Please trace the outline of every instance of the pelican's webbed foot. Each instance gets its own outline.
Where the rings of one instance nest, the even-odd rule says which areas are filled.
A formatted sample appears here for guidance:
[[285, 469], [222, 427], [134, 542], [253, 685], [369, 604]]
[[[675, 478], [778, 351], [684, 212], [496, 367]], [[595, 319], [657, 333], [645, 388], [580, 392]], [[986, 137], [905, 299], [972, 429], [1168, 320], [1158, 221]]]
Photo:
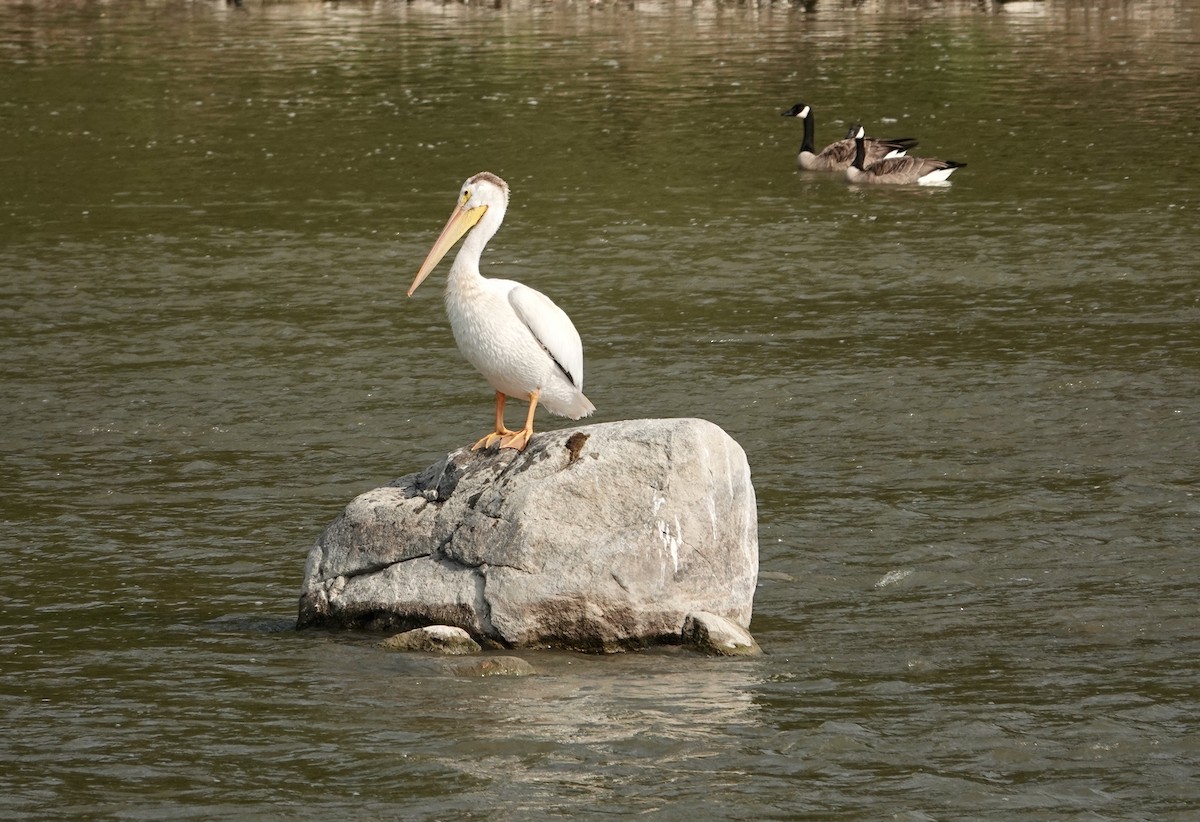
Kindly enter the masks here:
[[517, 433], [505, 428], [491, 433], [490, 433], [477, 441], [471, 448], [472, 451], [485, 450], [489, 449], [495, 445], [499, 444], [501, 448], [505, 447], [505, 440]]
[[529, 428], [509, 433], [500, 439], [500, 448], [513, 448], [519, 451], [523, 451], [527, 446], [534, 432]]

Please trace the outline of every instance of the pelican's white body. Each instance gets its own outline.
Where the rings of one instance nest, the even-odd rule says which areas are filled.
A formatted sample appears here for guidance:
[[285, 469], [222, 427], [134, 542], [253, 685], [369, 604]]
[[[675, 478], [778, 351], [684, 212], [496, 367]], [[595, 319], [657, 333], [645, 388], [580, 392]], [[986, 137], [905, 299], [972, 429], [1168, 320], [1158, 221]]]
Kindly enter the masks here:
[[[445, 304], [455, 340], [461, 353], [488, 381], [495, 390], [515, 398], [526, 399], [535, 390], [540, 392], [539, 403], [552, 413], [576, 419], [589, 415], [595, 408], [582, 393], [583, 366], [581, 340], [566, 314], [544, 295], [515, 281], [483, 278], [478, 272], [461, 273], [460, 268], [470, 268], [471, 259], [464, 261], [465, 243], [452, 266], [445, 294]], [[571, 352], [577, 352], [572, 362], [563, 362], [561, 369], [549, 348], [542, 344], [526, 322], [522, 320], [514, 303], [534, 305], [540, 313], [535, 321], [557, 329], [556, 344], [562, 359], [572, 360]]]

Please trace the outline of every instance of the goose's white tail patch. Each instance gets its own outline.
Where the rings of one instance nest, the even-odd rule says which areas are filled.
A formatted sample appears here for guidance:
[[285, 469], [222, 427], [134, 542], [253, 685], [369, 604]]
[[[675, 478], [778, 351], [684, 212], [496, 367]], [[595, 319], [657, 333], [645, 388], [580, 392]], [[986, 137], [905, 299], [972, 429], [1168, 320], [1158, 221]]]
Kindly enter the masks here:
[[935, 185], [948, 184], [948, 179], [957, 167], [949, 167], [951, 168], [939, 169], [922, 176], [918, 180], [918, 184], [923, 185]]

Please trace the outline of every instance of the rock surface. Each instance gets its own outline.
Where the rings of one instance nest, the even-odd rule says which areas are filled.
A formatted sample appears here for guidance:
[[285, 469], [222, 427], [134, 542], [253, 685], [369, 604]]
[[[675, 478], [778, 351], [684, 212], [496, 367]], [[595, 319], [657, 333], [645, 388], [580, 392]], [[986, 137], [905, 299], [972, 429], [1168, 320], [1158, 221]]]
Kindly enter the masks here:
[[467, 632], [458, 627], [439, 625], [431, 625], [390, 636], [381, 642], [381, 646], [390, 650], [437, 653], [451, 655], [473, 654], [481, 651], [481, 646], [473, 640]]
[[757, 511], [748, 463], [740, 446], [716, 425], [696, 418], [598, 424], [538, 434], [524, 452], [457, 450], [423, 471], [360, 495], [329, 525], [308, 556], [297, 625], [402, 630], [434, 624], [458, 626], [489, 647], [549, 647], [600, 652], [683, 642], [683, 625], [689, 614], [706, 612], [748, 629], [758, 569]]
[[712, 655], [723, 656], [742, 656], [759, 655], [763, 652], [757, 643], [745, 628], [717, 615], [702, 612], [689, 615], [685, 620], [682, 632], [684, 644], [695, 650]]

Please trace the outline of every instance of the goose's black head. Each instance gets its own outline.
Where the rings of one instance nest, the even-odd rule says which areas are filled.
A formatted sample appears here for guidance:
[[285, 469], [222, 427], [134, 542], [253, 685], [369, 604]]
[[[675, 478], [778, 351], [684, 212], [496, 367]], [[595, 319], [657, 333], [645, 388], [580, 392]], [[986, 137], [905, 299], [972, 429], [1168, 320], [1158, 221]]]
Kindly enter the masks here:
[[810, 112], [809, 106], [805, 103], [799, 102], [786, 111], [781, 113], [781, 116], [807, 118]]

